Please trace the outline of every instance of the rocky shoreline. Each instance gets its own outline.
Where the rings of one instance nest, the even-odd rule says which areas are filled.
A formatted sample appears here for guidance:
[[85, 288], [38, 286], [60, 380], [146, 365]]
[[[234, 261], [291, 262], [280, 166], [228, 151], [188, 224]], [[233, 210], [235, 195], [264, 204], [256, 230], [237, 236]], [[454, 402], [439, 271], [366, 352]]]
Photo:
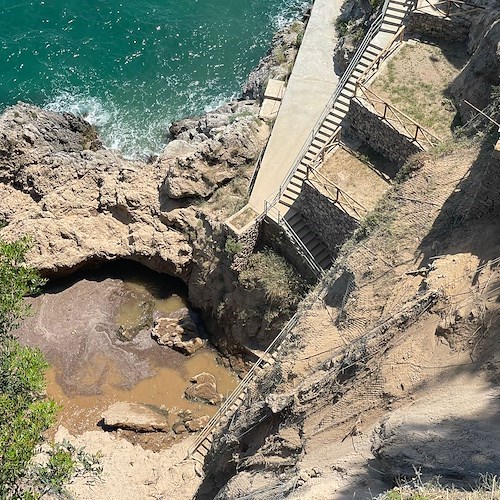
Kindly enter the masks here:
[[264, 290], [242, 286], [238, 280], [238, 273], [231, 269], [231, 258], [225, 251], [226, 235], [222, 222], [245, 202], [246, 188], [253, 166], [266, 142], [270, 132], [270, 124], [258, 118], [260, 97], [269, 77], [284, 77], [290, 72], [305, 24], [297, 20], [274, 37], [272, 48], [249, 78], [241, 98], [205, 115], [176, 122], [170, 128], [172, 139], [159, 157], [147, 162], [126, 160], [116, 151], [104, 149], [95, 129], [84, 120], [66, 113], [58, 114], [21, 103], [5, 110], [0, 117], [0, 220], [5, 224], [0, 230], [0, 237], [10, 240], [28, 236], [34, 244], [27, 259], [46, 277], [53, 278], [70, 274], [82, 268], [120, 259], [136, 261], [155, 271], [182, 279], [188, 286], [190, 304], [200, 311], [214, 342], [236, 368], [243, 368], [238, 359], [249, 355], [246, 346], [265, 347], [267, 340], [286, 318], [278, 313], [270, 323], [262, 318], [277, 305], [268, 302]]

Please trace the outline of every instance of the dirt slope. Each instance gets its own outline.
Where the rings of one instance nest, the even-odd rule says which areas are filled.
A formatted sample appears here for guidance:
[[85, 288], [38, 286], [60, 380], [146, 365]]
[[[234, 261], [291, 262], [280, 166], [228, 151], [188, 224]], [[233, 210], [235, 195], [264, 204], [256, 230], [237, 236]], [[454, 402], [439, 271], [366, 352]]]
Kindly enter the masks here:
[[423, 155], [413, 166], [417, 169], [407, 181], [395, 187], [364, 227], [367, 237], [346, 247], [342, 268], [330, 275], [326, 294], [302, 317], [293, 344], [286, 347], [287, 354], [267, 372], [229, 426], [222, 431], [206, 463], [206, 478], [196, 498], [239, 498], [252, 492], [252, 498], [323, 498], [366, 498], [387, 488], [398, 474], [413, 474], [413, 466], [420, 467], [425, 474], [437, 474], [460, 485], [472, 481], [482, 472], [500, 473], [500, 447], [497, 443], [499, 401], [496, 380], [499, 373], [498, 352], [500, 335], [499, 290], [500, 224], [498, 202], [500, 163], [491, 159], [491, 145], [454, 145], [454, 152]]

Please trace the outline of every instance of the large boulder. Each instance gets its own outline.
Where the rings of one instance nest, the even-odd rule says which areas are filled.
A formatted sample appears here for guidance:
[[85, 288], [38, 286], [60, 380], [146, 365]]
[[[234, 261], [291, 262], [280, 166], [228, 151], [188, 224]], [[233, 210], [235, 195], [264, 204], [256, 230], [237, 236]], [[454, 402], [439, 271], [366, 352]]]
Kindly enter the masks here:
[[154, 432], [159, 431], [166, 432], [170, 430], [170, 425], [166, 414], [159, 413], [144, 405], [140, 404], [124, 402], [119, 402], [110, 406], [102, 415], [104, 425], [108, 427], [130, 430], [137, 432]]
[[188, 355], [192, 354], [205, 345], [200, 335], [197, 327], [192, 317], [188, 308], [181, 308], [168, 316], [157, 319], [151, 334], [154, 339], [160, 344], [171, 348]]
[[197, 375], [191, 379], [192, 385], [185, 390], [185, 396], [189, 399], [215, 405], [216, 404], [222, 402], [223, 396], [217, 392], [216, 380], [214, 376], [208, 373], [204, 372]]

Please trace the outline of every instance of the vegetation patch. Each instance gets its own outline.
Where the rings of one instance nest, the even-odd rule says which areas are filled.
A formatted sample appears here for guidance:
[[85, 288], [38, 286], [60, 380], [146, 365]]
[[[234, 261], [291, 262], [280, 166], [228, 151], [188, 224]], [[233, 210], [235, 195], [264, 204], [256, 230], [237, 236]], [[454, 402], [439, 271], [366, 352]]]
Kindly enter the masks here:
[[460, 45], [444, 44], [440, 47], [418, 42], [405, 45], [388, 63], [372, 86], [373, 91], [382, 98], [399, 109], [418, 123], [431, 131], [440, 138], [445, 139], [451, 136], [451, 126], [456, 113], [454, 104], [447, 94], [447, 89], [450, 83], [457, 75], [465, 63], [465, 49]]
[[482, 475], [476, 485], [467, 490], [462, 489], [452, 485], [441, 485], [439, 477], [433, 479], [425, 482], [421, 479], [419, 471], [416, 471], [416, 477], [409, 480], [402, 480], [398, 481], [398, 485], [390, 490], [376, 497], [376, 500], [439, 500], [443, 499], [450, 500], [483, 500], [500, 499], [500, 480], [497, 476], [490, 474], [486, 474]]
[[226, 253], [232, 256], [241, 252], [243, 247], [242, 246], [237, 240], [230, 236], [226, 239], [225, 248]]
[[203, 211], [210, 213], [220, 220], [224, 220], [234, 214], [245, 206], [248, 200], [248, 188], [249, 180], [255, 166], [253, 165], [238, 168], [238, 175], [225, 185], [215, 191], [209, 200], [200, 203], [200, 207], [203, 207]]
[[64, 484], [78, 471], [97, 472], [99, 459], [67, 445], [48, 446], [46, 464], [32, 463], [33, 458], [44, 441], [43, 433], [54, 423], [57, 405], [45, 396], [45, 371], [49, 367], [40, 351], [20, 345], [14, 335], [15, 329], [29, 310], [23, 299], [24, 295], [36, 293], [44, 283], [36, 271], [25, 264], [25, 256], [30, 247], [29, 239], [24, 239], [11, 243], [0, 240], [0, 499], [16, 498], [35, 499], [50, 493], [60, 495], [65, 494]]
[[270, 249], [265, 249], [251, 255], [248, 261], [246, 268], [240, 273], [239, 278], [240, 283], [246, 288], [251, 289], [259, 287], [263, 289], [268, 300], [274, 303], [279, 303], [283, 309], [292, 308], [298, 303], [305, 292], [305, 284], [301, 278], [287, 262], [285, 259]]
[[259, 214], [252, 208], [252, 207], [248, 206], [244, 209], [240, 213], [230, 220], [231, 225], [238, 229], [241, 229], [251, 222], [257, 218]]

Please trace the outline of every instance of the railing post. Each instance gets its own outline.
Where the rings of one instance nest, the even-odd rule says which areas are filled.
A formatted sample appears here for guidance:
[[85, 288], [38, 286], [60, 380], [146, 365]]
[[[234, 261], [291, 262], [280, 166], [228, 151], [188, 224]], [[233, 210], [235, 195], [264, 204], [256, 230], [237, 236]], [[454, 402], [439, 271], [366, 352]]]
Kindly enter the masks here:
[[385, 120], [386, 116], [387, 108], [387, 103], [384, 103], [384, 110], [383, 117]]
[[415, 133], [414, 140], [417, 141], [419, 129], [419, 127], [417, 124], [415, 128]]

